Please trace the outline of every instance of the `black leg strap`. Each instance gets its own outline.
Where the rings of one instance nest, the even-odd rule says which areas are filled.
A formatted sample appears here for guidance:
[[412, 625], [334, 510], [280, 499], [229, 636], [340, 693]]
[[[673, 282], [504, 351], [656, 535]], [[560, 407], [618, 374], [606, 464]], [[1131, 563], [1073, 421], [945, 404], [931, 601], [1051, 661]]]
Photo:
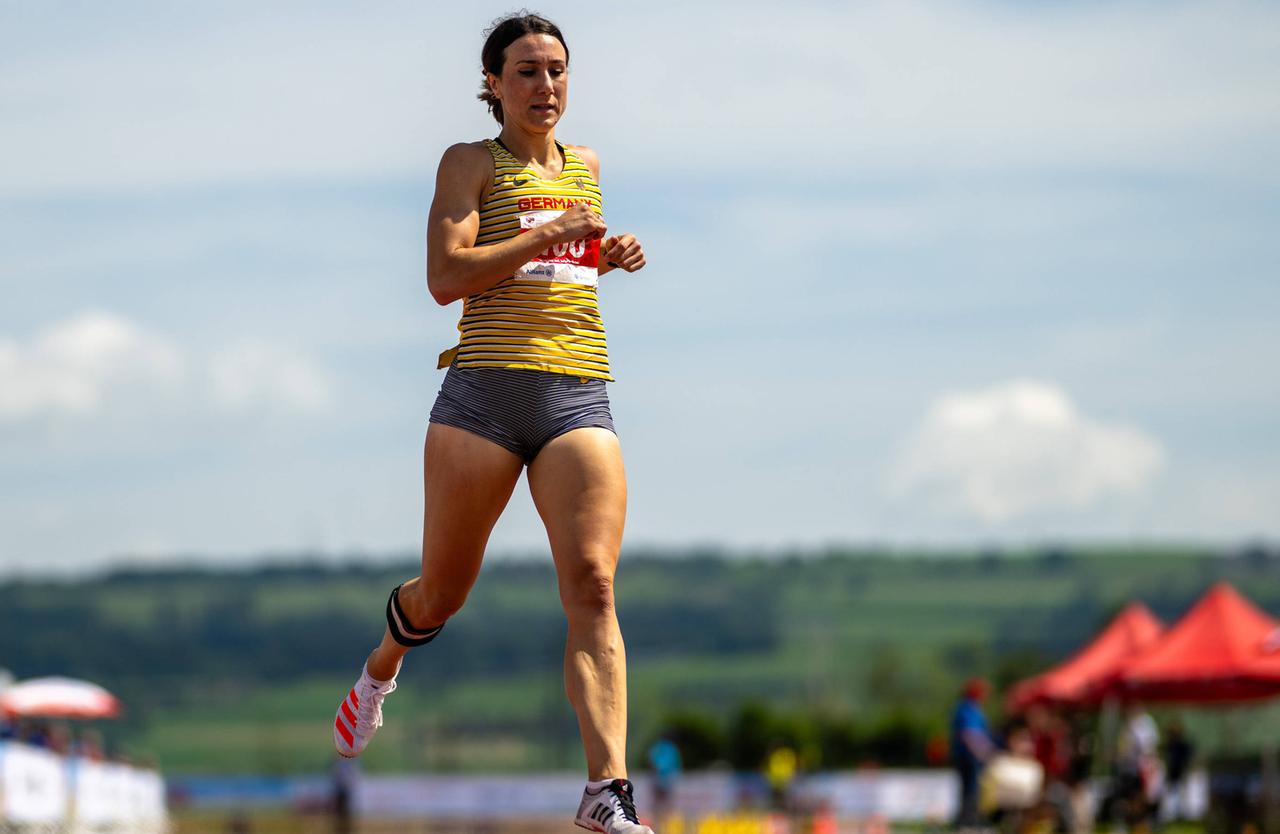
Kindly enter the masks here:
[[443, 624], [426, 631], [419, 630], [411, 624], [400, 604], [398, 597], [401, 585], [392, 590], [387, 603], [386, 613], [389, 630], [394, 640], [399, 644], [406, 647], [415, 647], [427, 644], [436, 637], [443, 627]]

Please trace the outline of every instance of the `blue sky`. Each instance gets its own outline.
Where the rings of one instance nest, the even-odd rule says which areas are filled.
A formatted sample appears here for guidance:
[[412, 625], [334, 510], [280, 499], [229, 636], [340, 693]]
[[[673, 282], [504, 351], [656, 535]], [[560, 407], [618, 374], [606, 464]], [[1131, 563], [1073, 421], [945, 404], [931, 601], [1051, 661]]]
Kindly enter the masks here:
[[[1236, 541], [1280, 534], [1280, 335], [1280, 243], [1280, 8], [1268, 3], [1058, 4], [871, 2], [858, 4], [655, 4], [630, 15], [595, 4], [545, 3], [572, 47], [571, 103], [558, 135], [600, 151], [608, 221], [644, 240], [651, 266], [601, 285], [617, 382], [611, 391], [631, 478], [630, 545], [721, 543], [743, 550], [836, 542], [950, 545], [1068, 539]], [[423, 227], [436, 163], [447, 144], [494, 134], [496, 126], [477, 101], [479, 36], [490, 15], [423, 4], [220, 4], [0, 5], [0, 572], [65, 571], [188, 553], [217, 561], [298, 550], [400, 552], [415, 550], [420, 521], [420, 446], [438, 380], [433, 357], [452, 342], [458, 309], [437, 307], [425, 292]], [[522, 489], [493, 537], [494, 551], [538, 552], [543, 536]]]

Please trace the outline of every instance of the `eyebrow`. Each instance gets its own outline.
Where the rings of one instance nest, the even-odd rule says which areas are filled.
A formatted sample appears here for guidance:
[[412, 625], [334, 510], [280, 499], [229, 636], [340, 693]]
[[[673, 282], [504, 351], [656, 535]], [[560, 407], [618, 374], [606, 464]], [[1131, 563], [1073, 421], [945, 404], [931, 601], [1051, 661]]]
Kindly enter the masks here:
[[[537, 59], [521, 59], [516, 62], [517, 64], [526, 63], [531, 63], [535, 64], [542, 62]], [[557, 64], [565, 64], [566, 62], [561, 59], [552, 59], [546, 63]]]

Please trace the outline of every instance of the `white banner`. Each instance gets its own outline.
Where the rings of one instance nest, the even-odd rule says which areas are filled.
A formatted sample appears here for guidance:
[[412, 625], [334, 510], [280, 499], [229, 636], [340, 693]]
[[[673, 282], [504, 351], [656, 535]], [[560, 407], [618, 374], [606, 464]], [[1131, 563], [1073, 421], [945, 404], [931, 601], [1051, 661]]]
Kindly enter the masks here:
[[133, 832], [161, 831], [166, 823], [165, 784], [158, 773], [116, 763], [98, 762], [75, 758], [65, 759], [45, 750], [14, 743], [0, 742], [0, 822], [29, 824], [73, 823], [73, 830], [86, 832], [126, 827]]
[[957, 777], [950, 771], [908, 771], [881, 770], [858, 773], [839, 773], [810, 777], [803, 794], [824, 803], [839, 817], [868, 818], [879, 816], [889, 820], [948, 820], [954, 815], [958, 793]]
[[68, 788], [64, 762], [60, 757], [46, 750], [0, 741], [0, 821], [29, 824], [55, 823], [65, 820], [68, 806]]
[[[498, 777], [430, 775], [418, 776], [364, 776], [357, 786], [355, 807], [361, 816], [369, 819], [430, 817], [485, 818], [561, 815], [576, 808], [585, 783], [579, 773]], [[956, 778], [950, 771], [886, 771], [820, 774], [797, 780], [794, 792], [810, 807], [829, 807], [837, 816], [859, 818], [881, 817], [891, 820], [946, 820], [955, 812]], [[740, 779], [727, 773], [698, 773], [679, 779], [674, 796], [677, 809], [686, 814], [724, 813], [736, 809], [741, 799], [758, 793], [757, 801], [763, 805], [765, 791], [755, 778]], [[653, 805], [651, 779], [638, 775], [634, 780], [638, 805], [643, 809]]]
[[411, 818], [419, 816], [481, 818], [513, 816], [563, 815], [566, 807], [575, 812], [585, 783], [581, 775], [557, 774], [518, 776], [365, 776], [357, 784], [355, 808], [359, 815], [369, 818]]
[[111, 772], [107, 766], [82, 760], [73, 760], [69, 766], [73, 784], [73, 818], [81, 825], [90, 827], [105, 825], [117, 818], [117, 800], [111, 788]]

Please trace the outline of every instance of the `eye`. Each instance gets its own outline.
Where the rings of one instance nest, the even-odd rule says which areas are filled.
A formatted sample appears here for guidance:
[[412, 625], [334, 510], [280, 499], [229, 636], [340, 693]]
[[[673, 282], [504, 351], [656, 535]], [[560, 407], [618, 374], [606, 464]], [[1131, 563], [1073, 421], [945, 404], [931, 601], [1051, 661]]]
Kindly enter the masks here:
[[550, 70], [550, 74], [554, 77], [559, 77], [566, 73], [564, 68], [554, 68]]
[[517, 73], [523, 77], [531, 77], [534, 75], [534, 71], [530, 69], [526, 69], [520, 70]]

